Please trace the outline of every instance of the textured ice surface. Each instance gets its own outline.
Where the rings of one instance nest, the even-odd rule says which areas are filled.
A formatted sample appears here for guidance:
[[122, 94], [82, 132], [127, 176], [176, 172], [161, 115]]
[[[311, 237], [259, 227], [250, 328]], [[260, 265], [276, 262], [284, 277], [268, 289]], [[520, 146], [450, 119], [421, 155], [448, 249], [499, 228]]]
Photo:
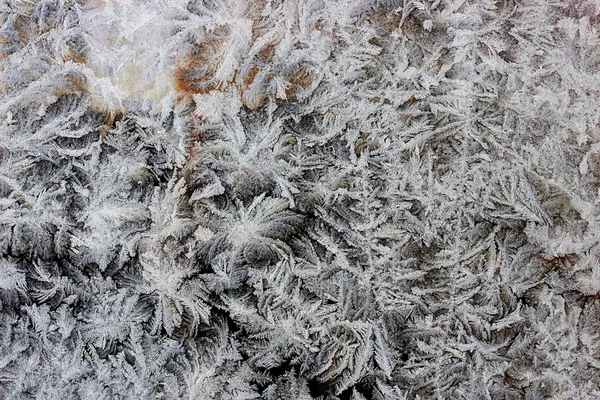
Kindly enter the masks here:
[[353, 0], [78, 0], [0, 1], [0, 399], [297, 399], [600, 399], [600, 218], [600, 6], [598, 1]]

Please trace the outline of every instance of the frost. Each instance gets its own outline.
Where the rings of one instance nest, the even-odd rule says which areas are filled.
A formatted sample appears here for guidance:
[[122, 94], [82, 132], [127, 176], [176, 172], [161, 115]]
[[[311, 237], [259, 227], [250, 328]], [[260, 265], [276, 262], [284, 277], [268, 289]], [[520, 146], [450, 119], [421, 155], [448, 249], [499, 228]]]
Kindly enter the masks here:
[[169, 399], [344, 399], [599, 398], [599, 270], [600, 105], [599, 2], [420, 0], [148, 1], [5, 1], [0, 7], [0, 398]]

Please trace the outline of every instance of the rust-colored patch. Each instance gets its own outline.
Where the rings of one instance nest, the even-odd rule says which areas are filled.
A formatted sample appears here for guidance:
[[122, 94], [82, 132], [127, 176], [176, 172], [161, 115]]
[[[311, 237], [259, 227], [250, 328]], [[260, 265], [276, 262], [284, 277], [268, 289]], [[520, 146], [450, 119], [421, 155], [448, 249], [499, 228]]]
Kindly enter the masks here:
[[547, 257], [543, 255], [540, 255], [539, 258], [542, 262], [546, 264], [553, 269], [560, 267], [565, 266], [571, 265], [572, 266], [576, 264], [579, 260], [579, 256], [573, 253], [572, 254], [568, 254], [560, 256], [552, 257]]
[[181, 92], [192, 94], [206, 94], [213, 90], [217, 89], [221, 83], [216, 79], [216, 75], [223, 56], [222, 48], [223, 44], [223, 40], [208, 40], [197, 45], [193, 53], [180, 65], [175, 69], [175, 77], [176, 89]]
[[222, 90], [224, 85], [227, 83], [217, 78], [217, 74], [225, 56], [225, 45], [227, 37], [231, 34], [230, 28], [226, 25], [222, 25], [207, 33], [207, 39], [196, 44], [194, 50], [184, 59], [177, 66], [174, 73], [176, 91], [185, 94], [206, 94], [214, 90]]
[[233, 77], [231, 79], [228, 83], [231, 84], [235, 82], [236, 82], [237, 78], [239, 74], [239, 70], [237, 67], [234, 71]]
[[263, 49], [257, 53], [257, 56], [260, 61], [270, 61], [274, 57], [276, 48], [276, 44], [275, 43], [271, 43]]
[[66, 62], [71, 61], [75, 63], [85, 64], [85, 55], [81, 53], [67, 52], [69, 53], [63, 53], [61, 56], [63, 62]]
[[310, 86], [312, 82], [312, 76], [310, 72], [303, 66], [299, 66], [294, 72], [287, 76], [287, 79], [290, 84], [290, 86], [285, 92], [287, 99], [291, 100], [295, 99], [300, 92]]
[[[236, 85], [239, 91], [243, 105], [253, 111], [260, 109], [265, 105], [268, 96], [264, 89], [272, 78], [272, 73], [265, 73], [263, 69], [258, 67], [253, 67], [238, 75]], [[257, 77], [262, 71], [262, 75], [260, 81], [256, 81]], [[259, 86], [264, 85], [264, 88]]]
[[251, 85], [255, 78], [258, 73], [259, 73], [260, 69], [257, 67], [252, 67], [248, 72], [243, 78], [243, 84], [241, 88], [243, 90], [247, 89], [249, 85]]
[[378, 36], [388, 36], [395, 31], [398, 27], [402, 17], [401, 13], [397, 13], [391, 12], [387, 10], [381, 9], [375, 9], [368, 15], [367, 19], [375, 29]]
[[[98, 134], [102, 137], [106, 137], [109, 130], [114, 128], [117, 121], [125, 117], [127, 113], [117, 109], [108, 109], [107, 106], [96, 99], [92, 97], [90, 100], [89, 109], [102, 115], [103, 125], [98, 128]], [[61, 77], [61, 84], [54, 89], [51, 94], [57, 98], [72, 94], [80, 94], [89, 93], [87, 83], [84, 77], [73, 74], [69, 74]]]
[[113, 110], [111, 111], [102, 113], [103, 123], [105, 124], [98, 128], [98, 134], [103, 138], [105, 138], [110, 130], [116, 128], [116, 122], [126, 117], [126, 113], [122, 113], [121, 111], [117, 110]]
[[[114, 108], [109, 108], [108, 106], [92, 96], [89, 107], [93, 111], [101, 113], [102, 115], [104, 126], [100, 131], [101, 136], [106, 136], [106, 129], [115, 128], [115, 122], [125, 117], [127, 113], [125, 111]], [[69, 94], [76, 93], [89, 93], [89, 92], [85, 78], [75, 75], [69, 75], [65, 77], [65, 84], [61, 86], [61, 88], [52, 93], [54, 96], [59, 97]]]
[[263, 76], [259, 82], [254, 80], [242, 94], [242, 103], [249, 109], [253, 111], [257, 110], [263, 107], [267, 100], [268, 96], [266, 90], [268, 83], [272, 78], [272, 74], [266, 74], [266, 76]]
[[228, 37], [231, 33], [231, 28], [227, 25], [220, 25], [215, 28], [215, 29], [211, 31], [210, 36], [219, 39], [222, 39]]
[[249, 96], [247, 90], [242, 96], [242, 102], [245, 107], [252, 111], [255, 111], [263, 107], [266, 103], [267, 97], [266, 93], [262, 92], [256, 96]]
[[252, 39], [256, 39], [265, 35], [269, 30], [269, 19], [267, 16], [263, 16], [262, 14], [267, 4], [267, 0], [260, 0], [256, 1], [252, 1], [248, 2], [248, 7], [245, 14], [245, 17], [253, 22], [252, 29]]
[[105, 113], [103, 117], [104, 124], [108, 126], [114, 126], [115, 122], [121, 118], [123, 114], [122, 115], [121, 111], [116, 110], [116, 111], [109, 113]]
[[589, 3], [572, 0], [573, 1], [566, 1], [565, 6], [557, 9], [558, 13], [556, 15], [554, 19], [555, 24], [560, 20], [562, 16], [569, 18], [576, 21], [586, 17], [589, 18], [590, 26], [596, 26], [600, 21], [600, 16], [594, 8], [593, 2], [589, 2]]
[[72, 74], [64, 76], [64, 84], [57, 87], [52, 91], [52, 95], [59, 98], [68, 94], [75, 93], [83, 93], [87, 92], [87, 86], [85, 81], [82, 77]]

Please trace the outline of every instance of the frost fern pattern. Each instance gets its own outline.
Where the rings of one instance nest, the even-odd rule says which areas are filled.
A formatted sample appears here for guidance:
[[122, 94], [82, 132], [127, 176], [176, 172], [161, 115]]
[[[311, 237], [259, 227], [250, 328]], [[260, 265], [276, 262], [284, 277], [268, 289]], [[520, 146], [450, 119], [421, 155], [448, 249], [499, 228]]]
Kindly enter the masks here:
[[196, 400], [279, 399], [600, 399], [600, 246], [600, 33], [600, 7], [597, 1], [425, 0], [150, 0], [5, 0], [0, 8], [0, 399], [191, 399]]

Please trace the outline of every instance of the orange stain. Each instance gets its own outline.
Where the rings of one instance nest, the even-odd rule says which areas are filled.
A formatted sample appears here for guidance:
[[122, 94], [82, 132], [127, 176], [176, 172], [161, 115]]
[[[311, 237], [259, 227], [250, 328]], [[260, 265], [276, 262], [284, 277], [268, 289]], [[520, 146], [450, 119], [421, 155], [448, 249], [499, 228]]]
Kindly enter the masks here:
[[181, 64], [175, 69], [175, 86], [177, 91], [193, 94], [206, 94], [218, 88], [220, 83], [215, 77], [222, 59], [222, 49], [223, 42], [219, 40], [210, 40], [198, 44], [192, 54]]
[[288, 100], [293, 100], [302, 90], [307, 88], [312, 82], [313, 77], [309, 71], [303, 66], [299, 66], [294, 72], [287, 76], [287, 79], [291, 86], [285, 91], [286, 96]]

